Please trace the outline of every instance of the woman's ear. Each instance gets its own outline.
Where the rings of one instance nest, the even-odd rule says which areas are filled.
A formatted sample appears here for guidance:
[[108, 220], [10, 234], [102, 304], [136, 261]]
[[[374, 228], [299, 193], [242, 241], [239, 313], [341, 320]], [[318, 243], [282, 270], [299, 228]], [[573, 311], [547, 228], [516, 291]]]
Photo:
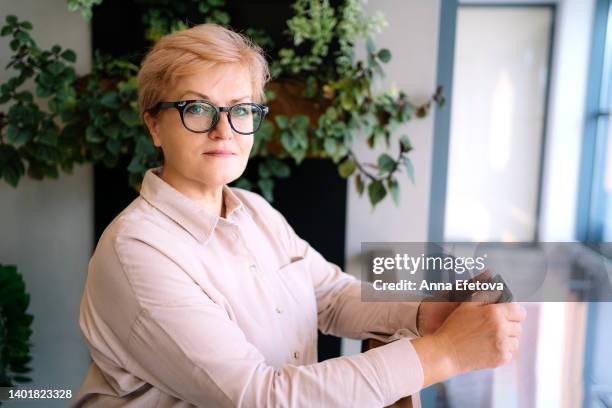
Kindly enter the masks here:
[[148, 112], [143, 113], [143, 119], [155, 146], [157, 147], [161, 147], [161, 139], [157, 127], [157, 118]]

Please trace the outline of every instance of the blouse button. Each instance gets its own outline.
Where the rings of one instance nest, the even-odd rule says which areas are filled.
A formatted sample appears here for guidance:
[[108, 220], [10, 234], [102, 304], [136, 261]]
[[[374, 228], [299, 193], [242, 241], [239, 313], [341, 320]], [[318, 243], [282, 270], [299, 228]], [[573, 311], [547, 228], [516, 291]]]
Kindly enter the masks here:
[[280, 307], [276, 307], [276, 309], [275, 309], [278, 314], [279, 314], [283, 313], [283, 309]]
[[298, 351], [294, 351], [293, 353], [293, 357], [295, 360], [299, 359], [300, 355]]

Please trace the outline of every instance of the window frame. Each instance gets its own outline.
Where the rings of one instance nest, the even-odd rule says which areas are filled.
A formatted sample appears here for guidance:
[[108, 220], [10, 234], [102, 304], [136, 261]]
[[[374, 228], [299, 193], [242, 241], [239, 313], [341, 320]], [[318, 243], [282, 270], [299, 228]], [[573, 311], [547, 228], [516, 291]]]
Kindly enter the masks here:
[[[608, 116], [607, 124], [609, 128], [612, 117], [610, 113], [610, 106], [606, 107], [612, 98], [612, 32], [612, 0], [597, 0], [594, 21], [588, 85], [586, 107], [586, 111], [581, 153], [576, 222], [576, 240], [585, 243], [599, 243], [603, 241], [604, 220], [606, 207], [604, 188], [603, 168], [606, 158], [606, 141], [600, 146], [602, 135], [607, 129], [599, 129], [602, 123], [602, 116]], [[603, 89], [607, 82], [607, 89]]]
[[430, 197], [428, 235], [428, 242], [444, 242], [445, 217], [447, 198], [449, 156], [451, 125], [451, 108], [453, 89], [453, 81], [457, 20], [458, 11], [460, 7], [494, 7], [498, 8], [519, 7], [546, 7], [551, 9], [552, 19], [548, 55], [548, 64], [544, 102], [544, 120], [540, 150], [540, 159], [537, 187], [534, 238], [526, 244], [536, 244], [540, 238], [540, 223], [542, 203], [542, 193], [544, 182], [544, 170], [548, 128], [548, 120], [550, 104], [551, 83], [553, 72], [553, 57], [556, 46], [555, 39], [556, 27], [558, 14], [556, 1], [543, 1], [531, 2], [523, 0], [515, 1], [509, 0], [501, 2], [476, 0], [446, 0], [441, 2], [440, 17], [440, 30], [439, 34], [437, 83], [444, 89], [445, 98], [448, 102], [444, 109], [439, 109], [436, 113], [434, 129], [432, 160], [436, 165], [432, 167]]

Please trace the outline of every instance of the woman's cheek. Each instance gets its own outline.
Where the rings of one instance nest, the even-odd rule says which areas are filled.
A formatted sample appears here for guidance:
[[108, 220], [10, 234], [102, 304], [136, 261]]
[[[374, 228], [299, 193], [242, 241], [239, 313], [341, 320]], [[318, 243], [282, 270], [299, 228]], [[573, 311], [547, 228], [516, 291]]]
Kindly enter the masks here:
[[240, 147], [243, 154], [248, 159], [249, 156], [254, 143], [254, 139], [253, 135], [248, 135], [248, 137], [241, 141]]

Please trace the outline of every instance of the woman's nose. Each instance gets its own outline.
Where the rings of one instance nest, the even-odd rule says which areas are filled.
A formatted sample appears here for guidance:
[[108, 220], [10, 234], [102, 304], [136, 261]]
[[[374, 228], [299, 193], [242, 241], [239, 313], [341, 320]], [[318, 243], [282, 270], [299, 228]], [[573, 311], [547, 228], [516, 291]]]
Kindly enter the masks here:
[[233, 135], [233, 130], [229, 123], [228, 112], [221, 112], [219, 120], [214, 129], [210, 133], [211, 138], [222, 139], [231, 138]]

